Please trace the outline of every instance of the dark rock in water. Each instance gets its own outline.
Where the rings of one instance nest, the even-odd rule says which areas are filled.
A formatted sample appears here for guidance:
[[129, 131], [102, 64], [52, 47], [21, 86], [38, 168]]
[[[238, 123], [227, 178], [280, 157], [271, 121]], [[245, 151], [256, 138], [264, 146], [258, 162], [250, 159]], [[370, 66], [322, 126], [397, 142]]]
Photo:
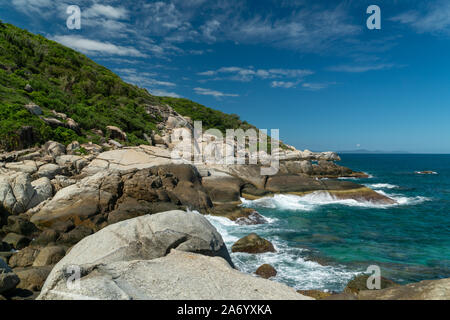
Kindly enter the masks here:
[[46, 279], [52, 270], [53, 266], [41, 266], [43, 267], [20, 268], [14, 270], [21, 282], [16, 286], [20, 289], [24, 289], [32, 291], [40, 291]]
[[246, 216], [237, 218], [235, 221], [237, 224], [242, 225], [255, 225], [268, 223], [268, 221], [256, 211], [254, 210], [253, 210]]
[[297, 290], [297, 292], [303, 295], [308, 296], [309, 296], [318, 300], [324, 299], [329, 297], [333, 294], [331, 293], [318, 290]]
[[439, 173], [432, 171], [429, 170], [425, 171], [418, 171], [414, 172], [417, 174], [426, 175], [436, 175]]
[[276, 252], [276, 251], [271, 242], [259, 236], [255, 233], [252, 233], [247, 236], [240, 239], [235, 243], [233, 244], [232, 248], [232, 252], [238, 252], [255, 253]]
[[9, 233], [3, 238], [3, 242], [5, 242], [12, 246], [14, 249], [19, 250], [25, 248], [30, 243], [30, 239], [22, 235], [15, 233]]
[[12, 268], [21, 267], [27, 267], [32, 266], [33, 263], [35, 259], [38, 255], [39, 253], [39, 249], [28, 247], [26, 247], [18, 252], [14, 253], [9, 260], [9, 264]]
[[[368, 290], [367, 285], [367, 281], [369, 277], [369, 275], [360, 275], [358, 276], [357, 276], [349, 282], [344, 290], [345, 293], [352, 293], [357, 294], [362, 290]], [[381, 277], [381, 289], [389, 288], [390, 287], [399, 286], [399, 284], [398, 284], [393, 281], [383, 277]]]
[[332, 259], [328, 257], [323, 256], [316, 253], [310, 253], [312, 254], [308, 254], [305, 258], [306, 261], [312, 261], [324, 266], [334, 265], [335, 263], [336, 262]]
[[[302, 196], [315, 191], [321, 191], [326, 192], [336, 199], [353, 199], [359, 201], [365, 201], [382, 204], [395, 204], [396, 201], [369, 188], [349, 181], [335, 180], [330, 179], [326, 180], [319, 180], [309, 176], [303, 175], [277, 175], [268, 177], [265, 189], [272, 193], [287, 193]], [[243, 189], [243, 196], [249, 199], [262, 197], [251, 189], [247, 187]], [[251, 197], [246, 197], [248, 193]]]
[[268, 264], [263, 264], [255, 271], [255, 275], [256, 274], [263, 278], [268, 279], [277, 275], [277, 273], [276, 269], [272, 266]]
[[266, 185], [266, 190], [276, 193], [301, 192], [308, 192], [318, 190], [323, 190], [326, 188], [321, 181], [315, 179], [308, 176], [290, 175], [276, 175], [268, 178]]
[[240, 225], [251, 225], [262, 224], [267, 223], [267, 220], [262, 217], [258, 212], [251, 208], [245, 208], [237, 206], [233, 203], [228, 203], [230, 204], [225, 204], [215, 205], [212, 210], [211, 214], [213, 215], [225, 217], [233, 221]]

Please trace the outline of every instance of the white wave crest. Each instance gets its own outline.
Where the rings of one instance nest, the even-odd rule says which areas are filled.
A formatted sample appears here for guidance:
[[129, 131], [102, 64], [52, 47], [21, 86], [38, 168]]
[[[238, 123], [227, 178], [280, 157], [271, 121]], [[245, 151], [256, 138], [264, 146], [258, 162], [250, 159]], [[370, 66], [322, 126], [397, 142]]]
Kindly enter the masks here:
[[399, 188], [399, 186], [387, 183], [376, 183], [374, 184], [366, 184], [366, 186], [370, 188], [381, 189], [394, 189]]
[[[354, 207], [375, 208], [380, 208], [384, 209], [400, 205], [415, 205], [426, 201], [430, 201], [431, 199], [423, 196], [409, 197], [399, 194], [389, 194], [382, 190], [373, 190], [376, 192], [398, 202], [394, 204], [387, 204], [379, 203], [358, 199], [339, 199], [325, 191], [317, 191], [301, 196], [285, 194], [277, 194], [270, 197], [266, 197], [255, 200], [251, 200], [241, 199], [244, 207], [251, 207], [295, 211], [313, 211], [317, 206], [330, 205], [335, 204]], [[389, 184], [375, 184], [370, 187], [375, 187], [389, 189], [393, 189], [398, 188], [398, 186]]]
[[[255, 270], [261, 265], [266, 263], [274, 266], [278, 273], [276, 277], [272, 279], [296, 288], [305, 290], [312, 289], [319, 289], [326, 290], [330, 288], [333, 290], [342, 290], [351, 278], [352, 279], [358, 273], [339, 265], [329, 266], [323, 266], [313, 261], [307, 260], [302, 257], [308, 249], [289, 247], [285, 241], [276, 237], [270, 236], [278, 227], [275, 225], [240, 226], [225, 218], [213, 216], [206, 216], [209, 221], [214, 225], [221, 235], [230, 252], [231, 257], [238, 270], [250, 274], [254, 274]], [[231, 253], [231, 246], [241, 237], [247, 234], [250, 227], [259, 229], [256, 232], [272, 242], [277, 251], [276, 253], [266, 253], [257, 255], [242, 253]]]
[[432, 199], [427, 197], [421, 196], [409, 197], [399, 194], [389, 194], [385, 192], [382, 190], [374, 190], [377, 192], [394, 200], [398, 203], [393, 205], [414, 205], [422, 203], [427, 201], [431, 201]]
[[312, 211], [318, 206], [337, 204], [348, 206], [376, 208], [385, 208], [383, 207], [393, 206], [366, 201], [353, 199], [339, 199], [325, 191], [316, 191], [303, 196], [284, 194], [277, 194], [271, 197], [266, 197], [255, 200], [247, 200], [243, 199], [243, 206], [251, 207], [255, 207], [295, 211]]

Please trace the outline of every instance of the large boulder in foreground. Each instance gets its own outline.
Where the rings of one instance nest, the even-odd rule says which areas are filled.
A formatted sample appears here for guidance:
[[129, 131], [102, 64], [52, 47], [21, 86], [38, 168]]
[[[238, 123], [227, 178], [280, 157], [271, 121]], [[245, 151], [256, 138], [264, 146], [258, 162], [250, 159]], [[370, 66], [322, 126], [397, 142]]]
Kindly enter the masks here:
[[140, 259], [149, 260], [165, 256], [173, 248], [184, 251], [196, 252], [213, 256], [219, 255], [231, 263], [230, 257], [221, 236], [205, 217], [197, 213], [175, 210], [152, 215], [148, 215], [126, 220], [109, 226], [83, 239], [73, 247], [70, 251], [56, 266], [54, 271], [58, 270], [67, 265], [82, 265], [136, 260]]
[[259, 236], [255, 233], [252, 233], [240, 239], [235, 243], [233, 244], [232, 248], [232, 252], [258, 253], [277, 252], [271, 242]]
[[379, 290], [367, 290], [359, 291], [358, 298], [360, 300], [450, 300], [450, 278], [446, 279], [434, 280], [427, 280], [416, 283], [413, 283], [401, 286], [397, 286]]
[[219, 257], [210, 257], [198, 254], [172, 250], [169, 255], [152, 260], [121, 261], [97, 265], [88, 269], [80, 282], [80, 286], [71, 290], [67, 290], [65, 277], [61, 274], [50, 286], [46, 283], [42, 292], [38, 299], [45, 300], [63, 299], [142, 300], [156, 299], [161, 300], [202, 300], [206, 299], [235, 300], [306, 300], [313, 299], [299, 294], [293, 289], [281, 284], [242, 273], [234, 269], [223, 259]]
[[[59, 299], [301, 299], [305, 298], [287, 286], [246, 275], [232, 268], [228, 252], [220, 235], [204, 216], [192, 212], [170, 211], [153, 215], [149, 215], [127, 220], [107, 227], [79, 242], [53, 269], [46, 281], [39, 298], [44, 300]], [[67, 289], [67, 266], [79, 266], [82, 274], [80, 286]]]

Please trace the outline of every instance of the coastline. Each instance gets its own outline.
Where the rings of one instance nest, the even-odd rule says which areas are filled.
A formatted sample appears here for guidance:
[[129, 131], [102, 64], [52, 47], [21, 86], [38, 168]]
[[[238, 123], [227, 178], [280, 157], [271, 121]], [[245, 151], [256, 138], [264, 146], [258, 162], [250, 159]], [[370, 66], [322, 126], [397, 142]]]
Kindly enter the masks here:
[[[365, 186], [342, 180], [318, 179], [318, 176], [309, 177], [303, 173], [293, 174], [282, 173], [273, 177], [264, 177], [264, 183], [259, 184], [261, 178], [250, 175], [258, 167], [234, 166], [221, 166], [219, 171], [217, 166], [202, 165], [199, 169], [187, 164], [173, 164], [168, 155], [168, 149], [157, 147], [142, 146], [133, 148], [123, 148], [85, 156], [59, 154], [53, 155], [48, 151], [55, 148], [44, 148], [39, 152], [33, 151], [32, 155], [35, 159], [4, 163], [2, 171], [2, 184], [10, 183], [8, 177], [21, 177], [14, 183], [24, 183], [24, 189], [32, 187], [38, 192], [49, 189], [45, 185], [55, 189], [56, 194], [40, 194], [41, 202], [21, 214], [18, 206], [12, 206], [10, 210], [18, 210], [13, 216], [9, 216], [3, 230], [8, 232], [7, 237], [13, 231], [11, 223], [19, 223], [11, 217], [19, 214], [21, 224], [38, 227], [30, 232], [20, 236], [22, 242], [34, 238], [28, 245], [21, 245], [17, 242], [9, 242], [10, 246], [16, 245], [19, 251], [4, 256], [14, 267], [12, 271], [23, 277], [23, 272], [28, 273], [39, 272], [44, 275], [50, 273], [54, 259], [61, 259], [70, 247], [105, 228], [127, 220], [147, 214], [154, 214], [172, 209], [186, 209], [197, 210], [201, 213], [224, 217], [242, 225], [259, 225], [269, 221], [256, 210], [242, 205], [247, 200], [258, 200], [283, 196], [307, 197], [316, 194], [325, 194], [334, 201], [346, 200], [367, 202], [380, 206], [392, 205], [397, 202]], [[60, 248], [59, 256], [51, 258], [43, 267], [34, 267], [32, 260], [41, 253], [55, 247]], [[38, 284], [24, 283], [29, 287], [21, 287], [32, 292], [31, 297], [36, 297], [47, 276], [43, 276]], [[39, 178], [39, 173], [46, 172], [51, 166], [53, 170], [52, 181], [48, 176]], [[56, 146], [60, 150], [66, 149], [62, 145], [52, 142], [46, 146]], [[58, 165], [43, 164], [43, 157], [56, 163]], [[66, 176], [56, 175], [55, 172], [66, 172]], [[340, 189], [326, 189], [337, 185]], [[290, 165], [288, 160], [283, 166]], [[82, 167], [76, 165], [82, 161]], [[339, 169], [344, 171], [348, 173], [348, 169]], [[21, 152], [21, 156], [29, 156]], [[318, 173], [317, 168], [312, 172]]]

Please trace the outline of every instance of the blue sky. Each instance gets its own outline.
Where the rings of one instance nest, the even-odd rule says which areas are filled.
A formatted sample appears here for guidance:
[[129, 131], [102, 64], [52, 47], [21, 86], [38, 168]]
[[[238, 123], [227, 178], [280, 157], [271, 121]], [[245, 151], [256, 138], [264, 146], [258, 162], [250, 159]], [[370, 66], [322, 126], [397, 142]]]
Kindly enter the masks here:
[[[279, 128], [282, 140], [301, 149], [322, 150], [395, 150], [430, 153], [450, 153], [450, 1], [378, 0], [331, 1], [283, 0], [234, 1], [178, 0], [166, 1], [122, 0], [66, 0], [1, 0], [0, 5], [0, 19], [57, 41], [84, 53], [97, 62], [111, 69], [127, 81], [146, 88], [153, 94], [185, 97], [213, 108], [237, 115], [260, 128]], [[66, 26], [68, 5], [79, 5], [82, 12], [82, 30], [69, 30]], [[381, 30], [370, 30], [366, 28], [367, 6], [375, 4], [381, 8]]]

